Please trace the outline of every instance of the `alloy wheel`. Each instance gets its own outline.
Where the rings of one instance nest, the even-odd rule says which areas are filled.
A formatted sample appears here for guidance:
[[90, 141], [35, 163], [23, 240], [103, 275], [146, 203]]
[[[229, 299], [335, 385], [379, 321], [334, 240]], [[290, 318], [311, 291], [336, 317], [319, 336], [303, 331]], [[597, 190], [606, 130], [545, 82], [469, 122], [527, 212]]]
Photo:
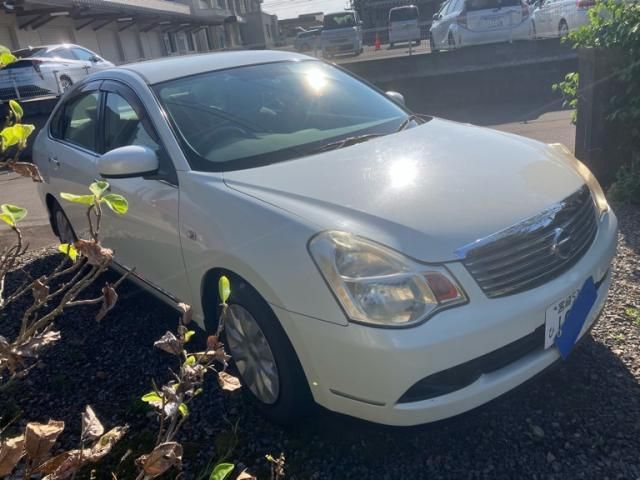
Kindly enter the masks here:
[[261, 402], [271, 405], [278, 401], [280, 387], [279, 374], [274, 355], [264, 334], [257, 322], [248, 310], [237, 304], [231, 304], [225, 320], [225, 331], [230, 353], [244, 382], [251, 391]]

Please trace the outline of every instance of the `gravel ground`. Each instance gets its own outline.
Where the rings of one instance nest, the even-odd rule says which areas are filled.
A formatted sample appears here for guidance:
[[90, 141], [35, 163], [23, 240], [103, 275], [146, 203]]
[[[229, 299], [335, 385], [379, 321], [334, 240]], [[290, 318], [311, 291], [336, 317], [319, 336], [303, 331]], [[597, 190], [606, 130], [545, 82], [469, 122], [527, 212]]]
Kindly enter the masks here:
[[[206, 478], [207, 462], [217, 461], [231, 448], [228, 460], [244, 464], [263, 478], [268, 478], [265, 453], [286, 453], [289, 479], [338, 479], [541, 478], [640, 479], [640, 326], [624, 315], [627, 307], [640, 305], [640, 208], [625, 206], [617, 208], [621, 228], [619, 253], [616, 259], [611, 296], [602, 318], [589, 337], [566, 362], [517, 390], [461, 417], [421, 427], [395, 428], [378, 426], [321, 410], [301, 425], [287, 431], [267, 423], [241, 394], [222, 395], [213, 383], [191, 407], [191, 418], [181, 436], [185, 449], [185, 479]], [[108, 428], [126, 422], [133, 428], [102, 466], [96, 478], [111, 478], [108, 472], [115, 469], [120, 479], [133, 478], [132, 459], [144, 452], [152, 440], [157, 426], [138, 397], [150, 389], [151, 378], [165, 380], [172, 358], [152, 348], [153, 341], [177, 323], [178, 314], [147, 294], [129, 286], [121, 290], [120, 303], [100, 325], [94, 322], [91, 308], [76, 309], [57, 321], [64, 340], [45, 352], [40, 366], [25, 379], [0, 394], [0, 413], [5, 420], [20, 412], [16, 427], [27, 420], [46, 421], [50, 416], [68, 423], [59, 445], [71, 447], [79, 441], [80, 411], [90, 403]], [[52, 254], [30, 262], [29, 269], [35, 272], [51, 266], [56, 257]], [[0, 320], [0, 334], [10, 334], [15, 326], [5, 317]], [[128, 448], [134, 451], [125, 460], [119, 461]]]

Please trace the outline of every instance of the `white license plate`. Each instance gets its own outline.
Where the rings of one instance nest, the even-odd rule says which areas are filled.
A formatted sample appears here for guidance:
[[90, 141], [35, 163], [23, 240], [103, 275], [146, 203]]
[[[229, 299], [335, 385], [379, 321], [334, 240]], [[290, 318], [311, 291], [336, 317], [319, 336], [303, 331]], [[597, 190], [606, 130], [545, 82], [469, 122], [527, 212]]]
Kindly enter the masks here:
[[577, 297], [580, 289], [576, 289], [575, 291], [570, 293], [547, 308], [545, 315], [545, 349], [546, 349], [554, 345], [555, 338], [560, 335], [561, 329], [566, 317]]
[[490, 28], [500, 28], [504, 26], [504, 23], [502, 18], [486, 18], [485, 21], [486, 26]]

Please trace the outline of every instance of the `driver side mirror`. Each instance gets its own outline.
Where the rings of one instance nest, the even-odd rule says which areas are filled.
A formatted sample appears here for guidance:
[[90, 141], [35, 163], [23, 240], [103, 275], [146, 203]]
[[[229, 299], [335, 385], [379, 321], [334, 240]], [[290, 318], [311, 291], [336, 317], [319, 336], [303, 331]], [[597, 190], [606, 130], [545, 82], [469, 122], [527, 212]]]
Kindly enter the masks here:
[[131, 145], [114, 149], [103, 154], [97, 161], [97, 168], [100, 175], [106, 179], [111, 178], [127, 178], [140, 177], [156, 173], [159, 168], [159, 161], [156, 153], [147, 147], [141, 146]]
[[440, 17], [438, 13], [435, 13], [432, 18], [432, 19], [436, 21], [440, 19]]
[[98, 56], [94, 55], [95, 56], [90, 57], [90, 61], [94, 63], [100, 62], [101, 60]]
[[394, 91], [388, 91], [384, 93], [386, 94], [385, 95], [395, 102], [401, 105], [401, 106], [405, 106], [405, 101], [404, 97], [401, 93]]

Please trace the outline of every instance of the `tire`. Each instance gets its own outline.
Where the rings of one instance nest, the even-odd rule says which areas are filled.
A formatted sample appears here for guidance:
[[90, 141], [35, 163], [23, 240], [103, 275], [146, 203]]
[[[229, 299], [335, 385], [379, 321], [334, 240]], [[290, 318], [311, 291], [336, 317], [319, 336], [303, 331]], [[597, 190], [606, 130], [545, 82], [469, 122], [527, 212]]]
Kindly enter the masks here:
[[537, 33], [535, 23], [533, 20], [531, 23], [531, 27], [530, 38], [535, 40], [537, 37]]
[[558, 30], [559, 36], [560, 38], [566, 37], [569, 33], [569, 28], [567, 23], [566, 20], [562, 19], [559, 24]]
[[[279, 321], [265, 300], [247, 282], [236, 276], [230, 275], [232, 293], [228, 302], [229, 308], [225, 323], [224, 337], [226, 345], [244, 386], [243, 390], [262, 413], [272, 422], [282, 425], [291, 424], [310, 413], [314, 405], [308, 382], [295, 352]], [[267, 356], [264, 340], [273, 361], [264, 361]], [[265, 382], [275, 373], [278, 382]], [[257, 381], [252, 381], [251, 366], [253, 366], [253, 377]], [[255, 324], [247, 329], [251, 322]], [[241, 324], [243, 329], [236, 328]], [[260, 363], [254, 360], [260, 358]], [[253, 338], [251, 342], [245, 340]]]
[[51, 219], [51, 224], [55, 234], [59, 239], [61, 243], [73, 243], [77, 238], [77, 237], [73, 228], [61, 206], [54, 200], [50, 211]]
[[70, 89], [73, 84], [73, 82], [68, 76], [64, 75], [60, 77], [60, 87], [63, 93]]
[[439, 50], [435, 45], [435, 43], [432, 35], [430, 35], [429, 38], [429, 42], [431, 53], [438, 53], [439, 51]]
[[449, 50], [455, 50], [456, 48], [455, 40], [453, 35], [454, 34], [450, 33], [448, 35], [448, 42]]

